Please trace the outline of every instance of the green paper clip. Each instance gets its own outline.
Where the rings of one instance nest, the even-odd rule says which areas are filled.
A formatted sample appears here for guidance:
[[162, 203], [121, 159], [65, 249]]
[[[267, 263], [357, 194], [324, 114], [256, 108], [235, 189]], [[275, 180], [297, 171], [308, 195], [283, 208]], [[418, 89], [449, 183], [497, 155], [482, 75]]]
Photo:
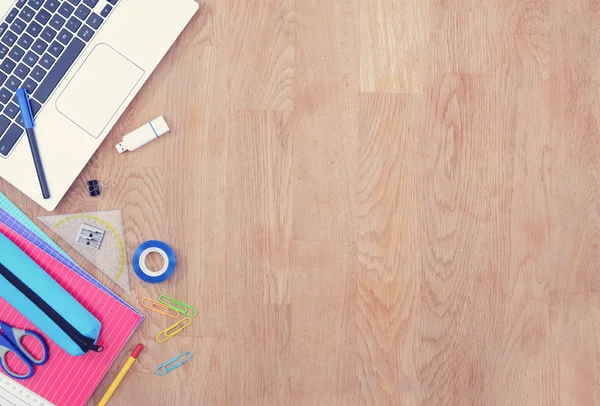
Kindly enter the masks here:
[[159, 302], [167, 306], [173, 310], [177, 311], [186, 316], [193, 318], [197, 316], [197, 309], [189, 305], [185, 304], [165, 295], [159, 295]]
[[156, 370], [157, 375], [163, 376], [172, 371], [180, 367], [184, 363], [188, 361], [192, 358], [192, 353], [189, 351], [187, 351], [159, 366]]

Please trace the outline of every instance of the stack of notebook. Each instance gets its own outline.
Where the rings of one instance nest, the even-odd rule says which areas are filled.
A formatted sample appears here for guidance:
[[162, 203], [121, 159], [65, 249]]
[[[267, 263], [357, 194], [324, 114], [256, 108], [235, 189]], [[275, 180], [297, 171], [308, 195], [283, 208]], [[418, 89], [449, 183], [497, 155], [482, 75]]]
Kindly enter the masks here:
[[[103, 327], [98, 342], [106, 348], [101, 354], [89, 353], [80, 357], [72, 357], [49, 340], [50, 356], [47, 364], [37, 368], [34, 377], [18, 383], [57, 406], [67, 405], [72, 406], [84, 405], [90, 397], [135, 330], [143, 320], [143, 315], [87, 273], [80, 267], [29, 219], [0, 192], [0, 231], [10, 239], [32, 258], [68, 291], [102, 323]], [[0, 298], [0, 320], [7, 321], [16, 326], [36, 330], [33, 326], [9, 305]]]

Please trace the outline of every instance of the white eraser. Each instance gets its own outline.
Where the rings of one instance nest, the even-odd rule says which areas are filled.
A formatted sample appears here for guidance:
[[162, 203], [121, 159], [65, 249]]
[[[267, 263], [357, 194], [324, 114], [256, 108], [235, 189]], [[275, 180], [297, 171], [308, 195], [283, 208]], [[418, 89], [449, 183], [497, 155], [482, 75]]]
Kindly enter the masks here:
[[132, 132], [123, 137], [123, 141], [115, 146], [118, 152], [122, 153], [126, 151], [134, 151], [139, 148], [157, 138], [169, 132], [170, 130], [164, 118], [161, 116], [149, 122]]

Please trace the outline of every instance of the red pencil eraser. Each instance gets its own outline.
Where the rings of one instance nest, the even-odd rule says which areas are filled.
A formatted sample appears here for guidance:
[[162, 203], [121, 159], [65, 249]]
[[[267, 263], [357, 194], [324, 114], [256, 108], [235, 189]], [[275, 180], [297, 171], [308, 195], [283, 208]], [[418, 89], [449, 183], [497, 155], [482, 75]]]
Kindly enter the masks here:
[[136, 359], [137, 359], [139, 355], [144, 348], [145, 347], [141, 344], [138, 344], [133, 352], [131, 356], [132, 357]]

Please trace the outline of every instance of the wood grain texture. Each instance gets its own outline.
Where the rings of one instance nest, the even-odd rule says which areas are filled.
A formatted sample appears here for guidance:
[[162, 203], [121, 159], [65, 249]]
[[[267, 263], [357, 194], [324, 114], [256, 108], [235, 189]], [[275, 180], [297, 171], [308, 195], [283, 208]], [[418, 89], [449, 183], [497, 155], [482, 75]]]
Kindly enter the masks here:
[[356, 169], [356, 150], [358, 95], [358, 56], [356, 51], [357, 41], [354, 17], [356, 9], [354, 2], [311, 2], [296, 3], [296, 73], [294, 113], [292, 119], [294, 196], [292, 205], [293, 215], [293, 237], [300, 240], [319, 241], [355, 241]]
[[356, 18], [359, 37], [360, 73], [360, 90], [364, 92], [405, 93], [422, 93], [429, 79], [430, 65], [430, 26], [432, 21], [429, 17], [430, 10], [427, 3], [416, 0], [379, 0], [371, 2], [363, 2], [357, 1]]
[[[421, 96], [413, 100], [405, 96], [365, 94], [361, 98], [359, 179], [358, 198], [358, 256], [359, 265], [357, 295], [357, 372], [361, 387], [361, 401], [370, 404], [389, 404], [416, 403], [419, 393], [414, 355], [412, 349], [419, 304], [419, 274], [423, 266], [417, 228], [423, 213], [418, 191], [422, 178], [420, 165], [413, 165], [418, 158], [419, 140], [423, 135], [422, 122], [401, 119], [405, 114], [409, 116], [419, 112]], [[404, 210], [411, 206], [411, 214], [406, 216]]]
[[432, 10], [432, 17], [434, 28], [433, 34], [434, 64], [436, 73], [464, 73], [479, 74], [486, 73], [485, 56], [487, 48], [486, 23], [486, 14], [481, 11], [468, 12], [460, 11], [440, 11]]
[[234, 113], [230, 124], [228, 159], [237, 163], [228, 167], [228, 189], [238, 191], [237, 198], [228, 198], [228, 249], [229, 301], [237, 303], [253, 302], [282, 304], [289, 303], [292, 220], [292, 141], [290, 135], [290, 113], [268, 112], [245, 111]]
[[231, 33], [227, 45], [231, 53], [228, 65], [221, 68], [231, 68], [231, 106], [237, 109], [282, 110], [289, 110], [293, 109], [294, 59], [295, 47], [293, 43], [294, 35], [294, 2], [290, 0], [267, 0], [258, 7], [251, 3], [228, 0], [228, 22]]
[[[152, 312], [131, 341], [148, 347], [110, 404], [120, 405], [507, 405], [599, 405], [600, 236], [600, 4], [596, 1], [439, 0], [313, 1], [271, 0], [256, 2], [202, 0], [200, 10], [60, 204], [57, 214], [122, 208], [129, 256], [145, 240], [160, 239], [175, 247], [179, 264], [175, 276], [164, 284], [149, 287], [132, 275], [132, 294], [125, 298], [138, 307], [140, 298], [168, 294], [198, 307], [199, 314], [190, 328], [165, 344], [155, 343], [154, 336], [170, 322]], [[124, 134], [157, 115], [165, 115], [173, 131], [134, 153], [116, 155], [113, 146]], [[153, 371], [161, 363], [186, 350], [194, 351], [194, 360], [161, 379]], [[45, 213], [2, 180], [0, 188], [32, 217]], [[118, 187], [96, 199], [86, 195], [86, 179], [114, 180]], [[113, 366], [89, 405], [96, 403], [128, 355], [129, 347]], [[113, 289], [117, 287], [73, 252], [67, 251], [92, 274]]]
[[488, 2], [488, 9], [489, 33], [496, 33], [525, 34], [548, 34], [550, 29], [550, 14], [555, 5], [561, 4], [552, 0], [534, 0], [530, 1], [508, 0], [493, 0]]
[[[302, 312], [291, 312], [291, 332], [289, 341], [290, 377], [290, 391], [295, 404], [323, 404], [336, 405], [357, 404], [359, 400], [355, 341], [356, 333], [356, 302], [357, 298], [356, 267], [356, 243], [342, 242], [315, 242], [295, 241], [293, 248], [293, 274], [291, 296], [292, 309], [302, 307]], [[304, 372], [311, 371], [309, 375]]]

